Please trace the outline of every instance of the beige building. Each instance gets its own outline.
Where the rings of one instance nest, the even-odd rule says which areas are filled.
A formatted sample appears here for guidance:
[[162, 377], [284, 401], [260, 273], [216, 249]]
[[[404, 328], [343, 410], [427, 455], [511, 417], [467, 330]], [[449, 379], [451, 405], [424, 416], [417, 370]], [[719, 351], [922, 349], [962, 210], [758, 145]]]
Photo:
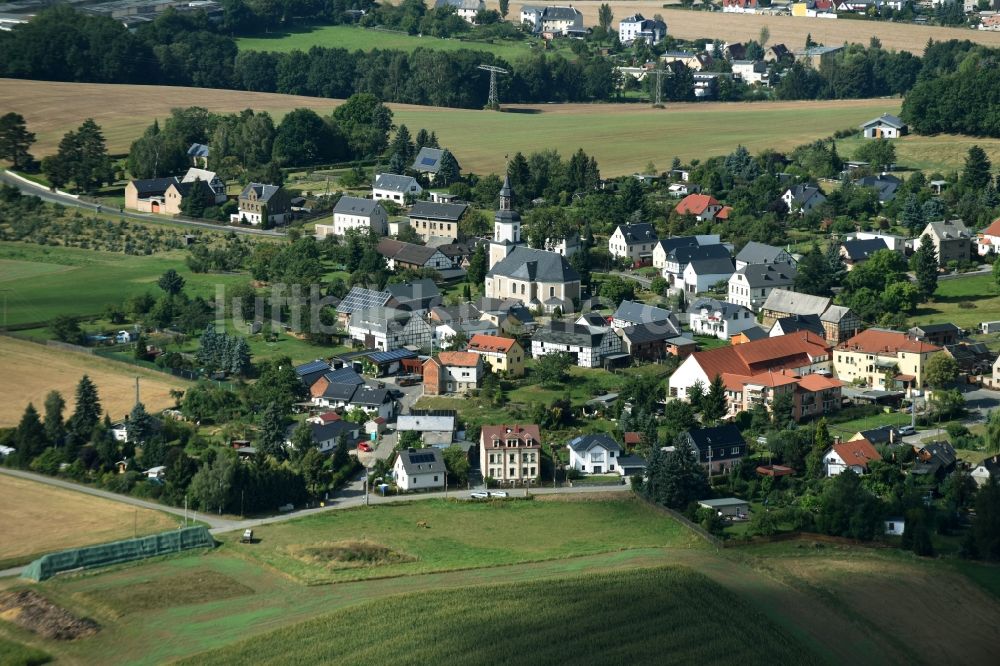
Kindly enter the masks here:
[[500, 485], [532, 485], [539, 480], [541, 468], [541, 445], [538, 425], [483, 425], [481, 429], [480, 442], [480, 467], [484, 477], [495, 481]]
[[421, 238], [425, 242], [435, 245], [447, 244], [458, 239], [459, 235], [459, 221], [466, 211], [468, 206], [464, 204], [440, 203], [428, 201], [417, 201], [412, 206], [408, 215], [409, 225]]
[[489, 298], [506, 299], [511, 298], [521, 301], [527, 308], [541, 308], [550, 312], [561, 306], [564, 311], [580, 298], [581, 288], [580, 276], [563, 255], [555, 253], [516, 245], [510, 254], [490, 269], [485, 278], [485, 296]]
[[836, 377], [845, 382], [856, 383], [876, 389], [892, 390], [899, 386], [904, 390], [921, 389], [924, 385], [924, 375], [927, 362], [932, 355], [941, 351], [940, 347], [920, 341], [902, 332], [873, 328], [861, 332], [835, 348], [833, 354], [833, 366]]
[[484, 334], [475, 334], [468, 342], [468, 351], [479, 354], [495, 373], [516, 377], [523, 376], [525, 351], [516, 339]]
[[921, 234], [921, 238], [926, 235], [930, 237], [936, 251], [940, 265], [945, 265], [950, 261], [969, 261], [971, 254], [972, 234], [961, 220], [932, 222], [927, 225]]

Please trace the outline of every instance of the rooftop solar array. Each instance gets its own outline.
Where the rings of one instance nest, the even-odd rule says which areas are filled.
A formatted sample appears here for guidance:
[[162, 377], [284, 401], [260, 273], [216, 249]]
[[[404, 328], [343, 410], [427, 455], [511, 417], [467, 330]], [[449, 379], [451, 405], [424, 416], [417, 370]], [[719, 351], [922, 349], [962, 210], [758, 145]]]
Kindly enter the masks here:
[[367, 356], [372, 362], [377, 364], [388, 363], [405, 359], [414, 358], [418, 355], [411, 350], [403, 349], [396, 349], [396, 350], [373, 352]]
[[434, 454], [414, 454], [409, 456], [411, 463], [417, 464], [426, 463], [433, 463], [435, 459]]
[[426, 165], [432, 165], [437, 161], [435, 158], [431, 157], [425, 157], [421, 159], [421, 164]]
[[387, 292], [375, 291], [358, 287], [353, 287], [350, 291], [336, 308], [338, 312], [347, 313], [352, 313], [355, 311], [364, 309], [384, 306], [391, 296]]
[[295, 370], [298, 376], [304, 376], [330, 368], [330, 364], [325, 361], [320, 360], [316, 360], [295, 367]]

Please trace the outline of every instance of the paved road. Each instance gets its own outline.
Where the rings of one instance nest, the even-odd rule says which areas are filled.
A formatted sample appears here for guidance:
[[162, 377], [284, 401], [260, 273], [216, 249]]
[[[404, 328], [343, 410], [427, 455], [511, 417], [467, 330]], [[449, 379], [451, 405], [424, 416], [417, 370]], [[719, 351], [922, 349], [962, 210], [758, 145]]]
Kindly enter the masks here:
[[277, 237], [285, 236], [283, 232], [275, 230], [267, 230], [250, 227], [223, 225], [171, 217], [126, 211], [120, 213], [108, 207], [80, 200], [72, 196], [56, 192], [18, 176], [9, 171], [0, 172], [0, 182], [16, 187], [25, 195], [34, 195], [48, 202], [61, 204], [68, 207], [74, 207], [92, 211], [102, 208], [104, 213], [111, 214], [117, 214], [121, 217], [143, 221], [173, 224], [190, 227], [208, 229], [218, 231], [232, 231], [238, 234]]
[[596, 274], [609, 274], [619, 276], [625, 279], [633, 280], [634, 281], [644, 288], [649, 288], [651, 284], [652, 278], [646, 277], [640, 274], [629, 272], [614, 270], [608, 272], [596, 271], [592, 272]]

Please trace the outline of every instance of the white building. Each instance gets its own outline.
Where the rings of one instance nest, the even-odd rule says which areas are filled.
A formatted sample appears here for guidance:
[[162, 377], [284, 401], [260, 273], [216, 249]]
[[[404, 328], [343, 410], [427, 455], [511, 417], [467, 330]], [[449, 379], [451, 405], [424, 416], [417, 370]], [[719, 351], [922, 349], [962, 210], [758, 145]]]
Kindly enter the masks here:
[[416, 179], [410, 176], [385, 173], [376, 174], [375, 181], [372, 188], [372, 199], [376, 201], [385, 200], [396, 202], [402, 205], [406, 203], [408, 196], [414, 198], [420, 195], [422, 189]]
[[480, 11], [484, 11], [486, 7], [484, 0], [435, 0], [434, 7], [436, 9], [449, 6], [454, 7], [457, 15], [469, 23], [474, 24], [476, 17]]
[[908, 133], [908, 126], [898, 117], [884, 112], [880, 117], [871, 120], [859, 126], [863, 129], [863, 134], [865, 138], [883, 138], [887, 139], [894, 138], [898, 138]]
[[582, 435], [575, 438], [568, 443], [570, 467], [582, 473], [593, 474], [619, 473], [617, 461], [622, 454], [622, 448], [608, 433]]
[[806, 184], [798, 184], [785, 191], [781, 198], [790, 213], [796, 213], [805, 214], [826, 201], [826, 198], [817, 186]]
[[682, 275], [682, 287], [687, 294], [691, 295], [708, 291], [713, 285], [730, 279], [735, 269], [733, 260], [728, 256], [714, 258], [696, 259], [689, 262]]
[[566, 36], [570, 34], [581, 33], [585, 30], [582, 12], [574, 7], [570, 6], [533, 6], [525, 5], [521, 7], [520, 20], [522, 24], [530, 24], [534, 33], [549, 33]]
[[740, 60], [735, 60], [732, 64], [732, 73], [734, 78], [741, 80], [749, 85], [760, 84], [767, 84], [769, 80], [768, 64], [762, 61]]
[[567, 353], [575, 364], [581, 367], [600, 367], [602, 360], [607, 355], [621, 352], [621, 338], [609, 327], [598, 327], [560, 321], [555, 321], [546, 326], [540, 326], [533, 335], [531, 344], [532, 356], [536, 358], [553, 353]]
[[645, 41], [648, 45], [654, 45], [663, 40], [667, 33], [667, 26], [664, 21], [656, 19], [646, 19], [638, 13], [621, 20], [619, 27], [619, 38], [622, 44], [630, 44], [637, 40]]
[[824, 454], [823, 462], [827, 477], [839, 475], [848, 469], [861, 476], [868, 471], [868, 464], [872, 461], [881, 460], [881, 456], [872, 444], [865, 438], [851, 441], [836, 443]]
[[366, 348], [387, 351], [405, 346], [411, 346], [429, 350], [432, 346], [433, 332], [429, 324], [414, 312], [387, 307], [373, 307], [356, 311], [351, 314], [348, 332], [350, 338], [359, 342]]
[[639, 263], [651, 263], [654, 249], [658, 242], [657, 234], [652, 224], [646, 223], [619, 225], [610, 237], [608, 246], [611, 256]]
[[689, 326], [692, 333], [714, 337], [723, 340], [729, 340], [732, 336], [757, 325], [756, 319], [753, 313], [746, 307], [723, 301], [706, 298], [699, 298], [688, 308], [689, 318]]
[[728, 284], [728, 301], [735, 304], [740, 305], [755, 312], [759, 312], [771, 291], [776, 288], [782, 288], [793, 289], [797, 273], [796, 268], [790, 264], [751, 264], [737, 270], [730, 278]]
[[412, 448], [399, 452], [392, 468], [392, 476], [397, 486], [403, 491], [422, 490], [434, 491], [441, 490], [445, 487], [446, 468], [440, 450], [433, 448], [414, 449]]
[[321, 239], [331, 234], [342, 238], [348, 230], [355, 229], [363, 231], [371, 231], [380, 236], [385, 236], [388, 231], [388, 216], [378, 201], [368, 199], [348, 196], [342, 196], [334, 208], [332, 226], [324, 225], [316, 225], [316, 236]]
[[222, 180], [215, 172], [195, 167], [190, 167], [180, 182], [184, 183], [193, 182], [197, 180], [208, 183], [215, 196], [215, 205], [225, 203], [227, 199], [226, 190], [226, 185]]

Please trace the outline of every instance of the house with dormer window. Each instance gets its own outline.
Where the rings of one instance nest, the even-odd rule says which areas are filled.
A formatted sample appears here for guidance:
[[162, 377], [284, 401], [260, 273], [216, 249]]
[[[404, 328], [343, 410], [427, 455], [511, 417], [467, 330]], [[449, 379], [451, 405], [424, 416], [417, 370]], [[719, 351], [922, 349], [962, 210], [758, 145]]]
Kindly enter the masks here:
[[500, 486], [531, 485], [539, 481], [541, 466], [541, 444], [538, 424], [482, 425], [479, 443], [480, 467], [484, 478], [493, 480]]

